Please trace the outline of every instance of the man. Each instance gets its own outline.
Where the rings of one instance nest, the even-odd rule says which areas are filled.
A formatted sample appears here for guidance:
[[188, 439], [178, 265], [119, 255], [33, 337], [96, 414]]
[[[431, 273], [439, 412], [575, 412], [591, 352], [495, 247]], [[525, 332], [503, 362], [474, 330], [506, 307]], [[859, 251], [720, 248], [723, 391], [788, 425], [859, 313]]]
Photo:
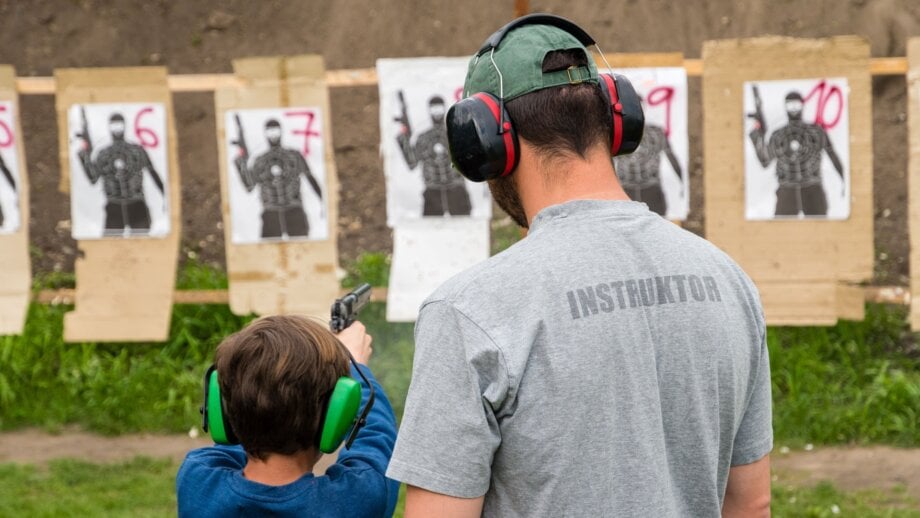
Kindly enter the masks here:
[[[530, 24], [511, 30], [487, 58], [471, 61], [464, 92], [501, 95], [498, 71], [502, 71], [506, 106], [520, 142], [520, 162], [510, 175], [489, 182], [494, 198], [529, 234], [514, 246], [448, 281], [424, 302], [417, 323], [413, 376], [388, 476], [407, 484], [406, 517], [551, 516], [762, 516], [769, 515], [769, 452], [772, 446], [770, 381], [764, 322], [756, 288], [725, 253], [628, 199], [611, 166], [610, 101], [599, 94], [596, 66], [579, 40], [555, 26]], [[544, 88], [545, 74], [568, 69], [579, 82]]]
[[145, 171], [150, 174], [158, 190], [165, 196], [164, 184], [152, 164], [146, 151], [141, 145], [130, 143], [125, 140], [125, 122], [122, 114], [116, 112], [111, 115], [109, 121], [109, 129], [112, 139], [112, 143], [98, 152], [95, 160], [91, 159], [92, 149], [87, 136], [81, 135], [87, 144], [77, 154], [90, 183], [94, 185], [102, 178], [106, 198], [104, 235], [123, 235], [126, 230], [132, 234], [146, 234], [150, 232], [151, 220], [143, 190], [143, 176]]
[[617, 156], [614, 160], [617, 175], [625, 191], [632, 200], [644, 203], [654, 212], [662, 216], [667, 214], [667, 204], [661, 184], [661, 154], [663, 153], [677, 176], [679, 181], [683, 182], [682, 170], [677, 158], [671, 147], [669, 140], [663, 128], [656, 125], [646, 124], [641, 144], [632, 154]]
[[300, 176], [304, 176], [320, 200], [322, 200], [322, 193], [319, 183], [312, 174], [306, 161], [298, 150], [281, 147], [282, 130], [279, 121], [270, 118], [265, 125], [265, 136], [270, 148], [266, 152], [256, 157], [251, 170], [248, 165], [248, 152], [244, 148], [241, 155], [234, 161], [246, 191], [251, 192], [259, 185], [261, 200], [263, 205], [261, 234], [263, 238], [304, 237], [309, 236], [309, 225], [301, 196]]
[[755, 120], [755, 128], [749, 133], [758, 158], [764, 168], [768, 167], [773, 160], [777, 161], [776, 172], [779, 186], [776, 192], [775, 216], [826, 216], [828, 207], [826, 195], [821, 182], [821, 165], [822, 151], [826, 152], [842, 181], [844, 181], [843, 166], [833, 147], [825, 129], [820, 125], [803, 122], [802, 115], [804, 102], [800, 92], [790, 91], [785, 98], [785, 106], [789, 123], [774, 132], [767, 143], [765, 139], [766, 129], [762, 120]]
[[[13, 177], [11, 172], [6, 165], [1, 154], [0, 157], [0, 171], [14, 192], [16, 191], [16, 184]], [[4, 222], [4, 217], [2, 209], [2, 206], [0, 206], [0, 226], [2, 226]]]
[[429, 99], [429, 112], [432, 122], [432, 127], [418, 136], [414, 144], [411, 143], [411, 130], [406, 116], [400, 118], [402, 126], [397, 141], [409, 168], [414, 169], [421, 163], [425, 189], [423, 193], [423, 216], [442, 216], [446, 214], [461, 216], [468, 216], [471, 212], [471, 204], [464, 180], [451, 166], [447, 145], [447, 137], [444, 119], [446, 110], [444, 99], [436, 95]]

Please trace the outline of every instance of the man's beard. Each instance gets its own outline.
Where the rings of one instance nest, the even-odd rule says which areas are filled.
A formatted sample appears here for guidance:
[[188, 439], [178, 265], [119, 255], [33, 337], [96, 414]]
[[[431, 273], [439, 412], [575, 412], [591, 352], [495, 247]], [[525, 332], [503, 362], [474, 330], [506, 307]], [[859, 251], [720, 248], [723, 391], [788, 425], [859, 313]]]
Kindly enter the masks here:
[[516, 187], [515, 177], [511, 175], [493, 179], [488, 181], [489, 188], [493, 197], [498, 204], [521, 228], [528, 229], [529, 225], [519, 194]]

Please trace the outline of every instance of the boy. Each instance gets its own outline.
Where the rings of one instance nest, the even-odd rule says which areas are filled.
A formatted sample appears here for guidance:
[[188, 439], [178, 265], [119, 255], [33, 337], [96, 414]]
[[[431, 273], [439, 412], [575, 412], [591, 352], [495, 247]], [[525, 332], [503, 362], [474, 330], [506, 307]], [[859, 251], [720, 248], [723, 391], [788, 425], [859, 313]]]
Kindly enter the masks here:
[[[178, 516], [391, 516], [395, 506], [399, 484], [384, 477], [397, 434], [394, 412], [366, 364], [372, 353], [372, 338], [358, 321], [335, 336], [322, 323], [297, 316], [275, 316], [258, 319], [244, 329], [226, 338], [218, 347], [215, 356], [221, 400], [228, 423], [242, 446], [213, 446], [190, 451], [177, 474]], [[324, 476], [313, 476], [312, 468], [322, 455], [318, 447], [329, 398], [339, 378], [350, 374], [361, 382], [361, 409], [367, 404], [372, 382], [376, 398], [350, 449], [342, 449], [337, 462], [328, 468]]]

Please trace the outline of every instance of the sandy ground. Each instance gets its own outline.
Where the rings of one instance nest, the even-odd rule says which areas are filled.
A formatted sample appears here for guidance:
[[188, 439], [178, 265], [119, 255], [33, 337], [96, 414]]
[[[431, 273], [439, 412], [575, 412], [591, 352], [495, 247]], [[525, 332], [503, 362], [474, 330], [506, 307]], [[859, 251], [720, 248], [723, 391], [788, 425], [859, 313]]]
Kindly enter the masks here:
[[[880, 446], [867, 447], [839, 447], [817, 448], [811, 451], [775, 452], [771, 460], [776, 480], [792, 485], [811, 486], [823, 480], [831, 481], [837, 488], [847, 491], [874, 489], [886, 491], [902, 486], [915, 499], [920, 500], [920, 449], [902, 449]], [[105, 437], [71, 429], [59, 434], [51, 434], [34, 428], [0, 434], [0, 463], [14, 463], [43, 465], [54, 459], [73, 458], [96, 462], [114, 462], [141, 456], [157, 458], [168, 457], [178, 464], [189, 450], [212, 444], [203, 437], [192, 438], [187, 435], [163, 435], [139, 434]]]
[[51, 460], [61, 458], [75, 458], [95, 462], [113, 462], [143, 456], [158, 458], [168, 457], [180, 463], [187, 452], [192, 449], [212, 444], [214, 443], [202, 437], [192, 438], [187, 435], [170, 435], [134, 434], [111, 437], [101, 436], [76, 430], [68, 430], [60, 434], [52, 434], [36, 429], [24, 429], [0, 434], [0, 463], [15, 463], [44, 464]]
[[920, 499], [920, 449], [901, 449], [882, 446], [870, 447], [840, 447], [818, 448], [811, 451], [793, 451], [787, 454], [775, 453], [771, 459], [775, 475], [785, 483], [796, 485], [813, 485], [823, 480], [832, 481], [837, 488], [847, 491], [866, 489], [889, 490], [903, 486], [908, 494], [916, 499]]

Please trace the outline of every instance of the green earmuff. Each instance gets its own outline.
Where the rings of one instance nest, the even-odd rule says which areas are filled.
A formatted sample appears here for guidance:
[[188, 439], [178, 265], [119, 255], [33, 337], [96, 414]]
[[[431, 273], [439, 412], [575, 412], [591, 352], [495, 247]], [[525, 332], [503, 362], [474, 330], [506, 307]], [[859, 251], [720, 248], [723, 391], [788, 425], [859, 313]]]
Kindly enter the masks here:
[[205, 405], [203, 408], [203, 425], [204, 431], [209, 432], [213, 440], [218, 444], [237, 444], [238, 440], [235, 435], [224, 413], [222, 401], [220, 394], [217, 372], [213, 365], [208, 369], [205, 379]]
[[332, 453], [339, 447], [348, 431], [355, 423], [361, 403], [361, 387], [357, 381], [349, 377], [340, 377], [337, 382], [330, 398], [327, 411], [323, 422], [319, 445], [320, 451], [324, 453]]
[[[338, 379], [329, 399], [327, 410], [323, 419], [318, 447], [322, 453], [332, 453], [340, 446], [350, 428], [354, 428], [348, 442], [349, 446], [363, 421], [357, 419], [361, 401], [361, 388], [359, 383], [350, 377], [344, 376]], [[202, 429], [210, 434], [215, 443], [224, 445], [239, 444], [239, 440], [233, 431], [226, 414], [220, 392], [216, 367], [212, 365], [205, 374], [204, 387], [204, 403], [200, 410], [203, 416]], [[368, 407], [373, 403], [370, 399]]]

